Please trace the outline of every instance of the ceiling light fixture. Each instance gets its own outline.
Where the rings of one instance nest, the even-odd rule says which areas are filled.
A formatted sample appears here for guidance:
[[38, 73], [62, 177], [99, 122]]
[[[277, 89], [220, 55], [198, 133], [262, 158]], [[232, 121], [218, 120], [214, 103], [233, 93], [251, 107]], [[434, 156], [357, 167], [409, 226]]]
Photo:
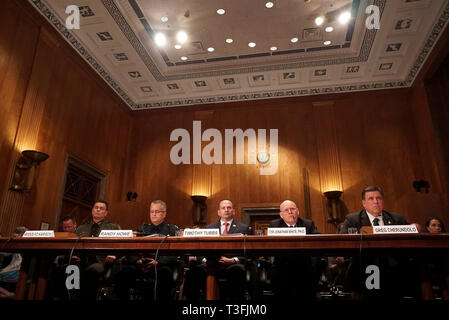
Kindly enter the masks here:
[[331, 32], [335, 29], [331, 26], [329, 26], [325, 28], [325, 31], [327, 32]]
[[324, 20], [324, 18], [320, 16], [321, 17], [317, 17], [315, 20], [315, 24], [319, 26], [323, 24]]
[[220, 15], [222, 15], [226, 13], [226, 11], [225, 10], [220, 8], [220, 10], [219, 8], [216, 12]]
[[175, 44], [174, 48], [178, 50], [182, 48], [183, 47], [179, 44]]
[[164, 23], [168, 21], [168, 17], [164, 16], [162, 16], [161, 19], [162, 22]]
[[273, 2], [267, 2], [265, 5], [265, 7], [269, 9], [273, 7], [274, 6]]
[[251, 43], [248, 43], [248, 46], [252, 48], [253, 48], [257, 45], [253, 42], [249, 42]]
[[184, 61], [188, 59], [186, 56], [182, 56], [181, 59], [182, 60]]
[[293, 38], [292, 37], [290, 41], [293, 43], [299, 42], [297, 41], [300, 40], [296, 37]]
[[277, 47], [275, 46], [273, 46], [271, 47], [270, 48], [271, 51], [276, 51], [277, 49]]
[[155, 36], [154, 40], [157, 45], [160, 46], [164, 46], [166, 44], [167, 40], [164, 34], [162, 33], [157, 33]]
[[331, 41], [327, 40], [328, 41], [324, 41], [323, 44], [327, 46], [331, 44]]
[[179, 31], [176, 36], [178, 42], [181, 43], [181, 44], [186, 42], [188, 38], [187, 35], [188, 34], [184, 31]]
[[346, 12], [341, 13], [338, 18], [338, 19], [341, 24], [345, 24], [350, 20], [351, 16], [350, 12], [348, 11], [344, 11]]
[[212, 47], [210, 47], [206, 50], [208, 50], [208, 52], [213, 52], [215, 49]]
[[233, 42], [233, 39], [229, 38], [224, 41], [227, 41], [225, 42], [229, 44]]

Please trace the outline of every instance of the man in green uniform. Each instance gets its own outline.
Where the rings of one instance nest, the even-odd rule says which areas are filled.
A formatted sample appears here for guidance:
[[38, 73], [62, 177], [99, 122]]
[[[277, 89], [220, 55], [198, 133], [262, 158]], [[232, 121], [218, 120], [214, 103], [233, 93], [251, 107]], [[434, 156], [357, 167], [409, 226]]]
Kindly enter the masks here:
[[[96, 299], [98, 287], [105, 273], [112, 265], [116, 259], [116, 256], [106, 255], [108, 256], [87, 254], [82, 259], [81, 289], [82, 294], [85, 299], [93, 300]], [[120, 225], [105, 220], [108, 213], [108, 203], [103, 200], [97, 200], [92, 207], [92, 220], [78, 227], [75, 232], [79, 237], [98, 237], [102, 230], [116, 230], [120, 229]]]

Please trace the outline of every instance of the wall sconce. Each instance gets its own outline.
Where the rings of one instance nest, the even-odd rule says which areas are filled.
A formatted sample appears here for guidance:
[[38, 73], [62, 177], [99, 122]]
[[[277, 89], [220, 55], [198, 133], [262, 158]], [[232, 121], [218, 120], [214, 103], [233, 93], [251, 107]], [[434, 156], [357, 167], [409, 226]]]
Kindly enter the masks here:
[[193, 207], [192, 216], [193, 224], [196, 225], [201, 225], [206, 224], [207, 208], [206, 202], [207, 198], [206, 196], [198, 195], [197, 195], [190, 196], [194, 203]]
[[42, 152], [31, 150], [22, 151], [22, 155], [17, 162], [15, 167], [14, 174], [9, 190], [20, 192], [25, 192], [31, 190], [33, 185], [36, 169], [39, 165], [42, 162], [49, 158], [49, 155]]
[[423, 180], [415, 181], [413, 183], [413, 187], [417, 193], [418, 192], [421, 193], [421, 190], [422, 188], [425, 189], [425, 193], [428, 193], [429, 191], [430, 186], [429, 182], [422, 179]]
[[327, 199], [327, 212], [328, 222], [334, 223], [336, 224], [342, 221], [343, 221], [342, 216], [342, 209], [340, 197], [343, 192], [341, 191], [326, 191], [328, 192], [324, 192], [324, 195]]
[[135, 203], [137, 196], [138, 198], [138, 194], [136, 192], [128, 191], [126, 195], [128, 203], [130, 201], [134, 201]]

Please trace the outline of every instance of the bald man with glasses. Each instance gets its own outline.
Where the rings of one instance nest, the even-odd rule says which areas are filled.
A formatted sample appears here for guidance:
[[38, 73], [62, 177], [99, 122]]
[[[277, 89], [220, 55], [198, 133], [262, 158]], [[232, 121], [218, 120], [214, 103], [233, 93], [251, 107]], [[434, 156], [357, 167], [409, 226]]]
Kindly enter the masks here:
[[[272, 268], [272, 282], [273, 292], [276, 299], [293, 299], [297, 298], [310, 300], [316, 298], [318, 286], [318, 276], [313, 265], [316, 265], [315, 259], [308, 256], [276, 256]], [[318, 234], [320, 233], [312, 220], [300, 218], [297, 206], [292, 200], [286, 200], [280, 204], [280, 218], [271, 221], [269, 226], [277, 228], [302, 227], [306, 228], [306, 234]]]

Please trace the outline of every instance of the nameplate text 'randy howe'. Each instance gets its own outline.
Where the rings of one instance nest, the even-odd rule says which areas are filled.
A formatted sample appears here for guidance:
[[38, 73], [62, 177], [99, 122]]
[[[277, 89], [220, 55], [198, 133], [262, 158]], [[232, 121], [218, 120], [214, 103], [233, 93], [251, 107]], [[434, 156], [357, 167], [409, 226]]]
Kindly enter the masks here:
[[133, 233], [132, 230], [102, 230], [99, 236], [99, 237], [104, 238], [131, 238], [133, 237]]

